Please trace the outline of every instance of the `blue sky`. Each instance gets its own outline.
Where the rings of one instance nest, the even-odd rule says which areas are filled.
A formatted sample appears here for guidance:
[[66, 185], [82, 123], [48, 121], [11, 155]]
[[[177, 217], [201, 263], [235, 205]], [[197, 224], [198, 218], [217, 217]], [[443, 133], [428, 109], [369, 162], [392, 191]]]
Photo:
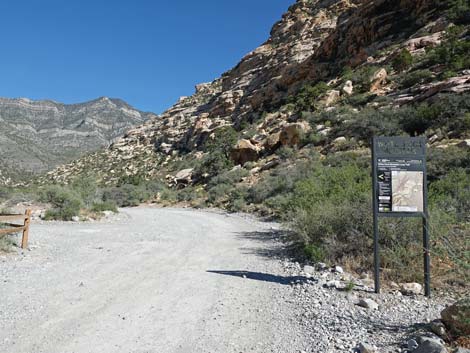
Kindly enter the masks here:
[[0, 2], [0, 97], [26, 97], [34, 99], [50, 99], [67, 103], [77, 103], [103, 96], [122, 98], [139, 109], [159, 113], [172, 105], [180, 96], [193, 94], [195, 84], [212, 80], [235, 65], [247, 53], [255, 48], [267, 39], [272, 26], [295, 0], [191, 0], [160, 1], [156, 0], [80, 0], [17, 0]]

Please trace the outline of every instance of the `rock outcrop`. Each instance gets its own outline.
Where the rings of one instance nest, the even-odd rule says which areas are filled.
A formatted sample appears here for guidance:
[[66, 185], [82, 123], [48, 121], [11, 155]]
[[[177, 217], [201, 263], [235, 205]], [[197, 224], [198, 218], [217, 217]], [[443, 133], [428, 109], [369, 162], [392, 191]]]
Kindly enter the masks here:
[[[106, 184], [113, 184], [122, 175], [138, 174], [147, 178], [162, 177], [169, 174], [162, 170], [173, 161], [205, 153], [206, 142], [228, 125], [239, 131], [238, 146], [232, 146], [231, 158], [237, 165], [267, 157], [282, 146], [302, 147], [302, 138], [308, 131], [301, 115], [285, 106], [305, 83], [314, 84], [323, 80], [329, 87], [324, 94], [319, 96], [319, 107], [333, 113], [338, 106], [361, 91], [365, 84], [349, 79], [343, 80], [339, 77], [346, 66], [353, 69], [371, 66], [375, 70], [367, 82], [373, 95], [382, 95], [399, 105], [427, 99], [440, 92], [461, 92], [470, 90], [466, 74], [443, 81], [417, 85], [403, 92], [395, 92], [389, 81], [392, 73], [384, 68], [402, 47], [418, 51], [438, 44], [446, 27], [445, 21], [441, 20], [440, 3], [434, 0], [381, 0], [377, 1], [363, 0], [297, 0], [273, 27], [269, 39], [247, 55], [233, 68], [212, 82], [197, 85], [193, 96], [181, 98], [159, 117], [153, 117], [114, 142], [110, 147], [58, 168], [47, 175], [42, 181], [66, 182], [81, 174], [91, 172]], [[320, 123], [308, 143], [329, 140], [330, 144], [319, 151], [335, 151], [348, 148], [350, 140], [341, 135], [335, 135], [336, 129]], [[249, 127], [253, 133], [246, 134], [245, 127]], [[108, 161], [104, 166], [102, 160]]]

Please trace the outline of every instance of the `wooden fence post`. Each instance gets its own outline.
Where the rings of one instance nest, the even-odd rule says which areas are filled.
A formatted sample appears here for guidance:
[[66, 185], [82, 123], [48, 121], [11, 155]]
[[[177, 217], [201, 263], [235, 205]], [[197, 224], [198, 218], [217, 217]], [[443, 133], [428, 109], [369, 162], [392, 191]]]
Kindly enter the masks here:
[[31, 215], [31, 210], [29, 209], [27, 209], [25, 213], [24, 227], [23, 231], [21, 247], [23, 249], [27, 248], [28, 244], [29, 230]]

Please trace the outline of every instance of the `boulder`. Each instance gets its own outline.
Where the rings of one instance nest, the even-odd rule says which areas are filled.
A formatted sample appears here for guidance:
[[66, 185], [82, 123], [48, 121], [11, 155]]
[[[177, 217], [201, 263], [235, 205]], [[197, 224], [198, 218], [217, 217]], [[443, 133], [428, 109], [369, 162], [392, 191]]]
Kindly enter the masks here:
[[283, 127], [280, 133], [279, 139], [280, 143], [284, 146], [294, 146], [299, 145], [304, 134], [310, 130], [310, 125], [306, 122], [295, 122], [297, 123], [288, 124]]
[[447, 334], [447, 332], [444, 324], [439, 320], [435, 320], [430, 323], [430, 327], [431, 331], [437, 335], [442, 338], [446, 338]]
[[383, 68], [382, 68], [377, 71], [374, 74], [371, 79], [370, 93], [371, 92], [376, 92], [381, 89], [381, 88], [386, 81], [388, 76], [387, 71]]
[[441, 313], [441, 317], [443, 322], [452, 334], [458, 336], [466, 336], [470, 335], [470, 296], [463, 299], [444, 309]]
[[304, 266], [303, 271], [307, 274], [312, 275], [316, 273], [314, 272], [316, 272], [314, 267], [309, 265], [305, 265], [307, 266]]
[[188, 184], [191, 182], [194, 169], [192, 168], [187, 168], [189, 169], [184, 169], [178, 172], [175, 176], [175, 180], [177, 184]]
[[366, 298], [364, 299], [360, 299], [357, 303], [358, 306], [368, 309], [374, 310], [378, 310], [379, 306], [375, 301], [371, 299]]
[[448, 352], [444, 345], [437, 341], [433, 339], [423, 339], [416, 350], [413, 351], [413, 353], [448, 353]]
[[280, 137], [281, 133], [279, 131], [268, 136], [266, 140], [265, 141], [264, 145], [266, 149], [272, 151], [276, 149], [280, 146]]
[[458, 347], [457, 349], [452, 352], [455, 353], [470, 353], [470, 349], [464, 348], [462, 347]]
[[404, 295], [418, 295], [422, 293], [422, 285], [418, 283], [404, 283], [400, 284], [400, 292]]
[[368, 343], [362, 342], [358, 344], [357, 351], [361, 353], [375, 353], [376, 351], [376, 349]]
[[353, 85], [352, 81], [348, 80], [348, 82], [347, 80], [342, 88], [343, 93], [344, 93], [349, 96], [352, 95], [353, 91]]
[[336, 90], [330, 90], [326, 92], [325, 96], [322, 101], [324, 104], [324, 105], [328, 107], [332, 105], [338, 101], [340, 97], [340, 91]]
[[230, 156], [234, 163], [242, 165], [249, 161], [254, 161], [258, 160], [259, 156], [259, 148], [253, 144], [250, 140], [242, 139], [236, 145], [231, 151]]

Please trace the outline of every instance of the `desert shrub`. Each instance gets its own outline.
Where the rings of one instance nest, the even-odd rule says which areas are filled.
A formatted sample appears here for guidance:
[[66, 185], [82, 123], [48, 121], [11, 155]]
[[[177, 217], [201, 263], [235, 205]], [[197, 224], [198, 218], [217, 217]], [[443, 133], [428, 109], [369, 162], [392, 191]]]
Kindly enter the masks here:
[[[304, 161], [298, 161], [296, 164], [285, 167], [285, 165], [281, 165], [281, 167], [274, 169], [270, 174], [248, 189], [247, 196], [247, 200], [251, 203], [257, 204], [266, 203], [270, 203], [270, 199], [288, 194], [293, 191], [295, 184], [299, 181], [309, 176], [314, 171], [315, 167], [318, 162], [314, 159], [310, 160]], [[272, 206], [276, 206], [276, 202], [271, 202]]]
[[233, 187], [233, 185], [229, 184], [217, 184], [209, 189], [208, 192], [208, 201], [211, 203], [215, 203], [221, 200], [222, 199], [227, 200], [231, 191]]
[[353, 83], [356, 91], [360, 93], [369, 92], [371, 85], [371, 80], [374, 74], [379, 68], [379, 67], [371, 65], [365, 65], [367, 66], [362, 66], [353, 71], [350, 75], [350, 79]]
[[470, 169], [456, 169], [451, 171], [441, 179], [431, 184], [429, 192], [430, 203], [436, 208], [450, 215], [454, 215], [457, 222], [461, 222], [470, 221]]
[[303, 246], [303, 251], [308, 260], [315, 262], [320, 262], [325, 260], [326, 256], [326, 255], [325, 251], [321, 245], [307, 244]]
[[241, 168], [237, 168], [232, 170], [224, 172], [215, 176], [210, 180], [208, 184], [209, 188], [213, 187], [219, 184], [227, 184], [232, 185], [241, 181], [244, 177], [248, 176], [249, 172], [245, 169]]
[[406, 109], [401, 109], [399, 112], [400, 125], [403, 130], [407, 133], [414, 136], [418, 135], [422, 135], [428, 128], [436, 124], [436, 122], [441, 113], [440, 106], [435, 104], [431, 105], [424, 103], [414, 108], [415, 107], [410, 107]]
[[449, 172], [449, 171], [461, 169], [470, 170], [470, 155], [467, 150], [455, 147], [449, 147], [445, 149], [439, 148], [429, 148], [428, 161], [427, 165], [428, 169], [428, 178], [432, 181], [445, 177]]
[[203, 147], [204, 151], [211, 153], [218, 152], [224, 155], [228, 159], [230, 155], [230, 152], [238, 140], [238, 132], [231, 126], [225, 126], [218, 129], [213, 133], [212, 137], [209, 137], [204, 143]]
[[470, 67], [470, 41], [466, 38], [461, 38], [464, 28], [459, 26], [456, 26], [448, 28], [446, 36], [443, 42], [439, 45], [427, 52], [426, 56], [427, 64], [432, 65], [436, 64], [445, 65], [448, 69], [456, 71], [468, 68]]
[[446, 0], [449, 7], [447, 11], [447, 15], [454, 23], [459, 24], [470, 24], [470, 2], [467, 0]]
[[83, 202], [84, 206], [88, 207], [92, 205], [95, 200], [97, 199], [98, 187], [96, 179], [90, 176], [82, 177], [73, 180], [70, 186], [72, 190], [76, 193]]
[[78, 216], [83, 203], [79, 195], [72, 189], [61, 186], [57, 186], [53, 185], [39, 191], [39, 201], [52, 204], [52, 208], [46, 211], [45, 218], [47, 220], [53, 220], [51, 219], [70, 221], [74, 216]]
[[344, 136], [350, 138], [354, 138], [361, 141], [370, 142], [373, 136], [384, 135], [398, 135], [402, 134], [396, 112], [390, 109], [384, 109], [366, 108], [357, 113], [353, 113], [348, 116], [345, 116], [345, 122], [333, 128], [333, 132], [334, 136]]
[[232, 168], [234, 165], [233, 161], [222, 151], [215, 151], [205, 155], [202, 159], [200, 164], [195, 168], [195, 174], [200, 177], [211, 178]]
[[[8, 235], [0, 235], [0, 253], [5, 252], [9, 252], [15, 244], [15, 242], [12, 236]], [[0, 228], [1, 230], [1, 226]]]
[[114, 202], [117, 206], [122, 207], [138, 206], [139, 204], [148, 199], [151, 195], [151, 193], [143, 187], [130, 184], [126, 184], [124, 185], [107, 188], [103, 190], [103, 198], [102, 196], [104, 202]]
[[297, 155], [297, 151], [293, 148], [288, 146], [281, 146], [276, 152], [276, 153], [280, 158], [280, 159], [285, 161], [286, 160], [292, 159]]
[[132, 185], [137, 186], [145, 183], [145, 178], [141, 175], [138, 174], [134, 175], [123, 175], [118, 179], [117, 186], [128, 185]]
[[91, 207], [90, 210], [94, 212], [98, 212], [111, 211], [116, 213], [117, 211], [117, 206], [115, 202], [107, 200], [109, 201], [98, 202], [94, 202]]
[[434, 75], [430, 70], [426, 69], [419, 69], [421, 70], [416, 70], [411, 72], [407, 72], [406, 75], [401, 76], [399, 79], [399, 83], [400, 83], [402, 87], [407, 88], [411, 87], [417, 84], [424, 84], [430, 82], [434, 76]]
[[356, 93], [346, 98], [346, 103], [354, 107], [361, 107], [366, 105], [374, 100], [377, 96], [368, 92], [364, 92], [366, 93]]
[[313, 85], [307, 84], [302, 87], [296, 95], [292, 96], [287, 101], [295, 106], [295, 110], [299, 112], [304, 111], [312, 111], [316, 110], [320, 96], [324, 94], [329, 88], [327, 84], [323, 82], [319, 82]]
[[180, 190], [179, 189], [176, 195], [176, 200], [179, 202], [189, 202], [197, 200], [203, 197], [204, 195], [203, 191], [201, 188], [197, 188], [192, 186], [189, 186], [185, 188]]
[[404, 47], [392, 60], [392, 66], [396, 72], [401, 72], [407, 69], [412, 65], [413, 61], [413, 57], [409, 51], [405, 48]]

